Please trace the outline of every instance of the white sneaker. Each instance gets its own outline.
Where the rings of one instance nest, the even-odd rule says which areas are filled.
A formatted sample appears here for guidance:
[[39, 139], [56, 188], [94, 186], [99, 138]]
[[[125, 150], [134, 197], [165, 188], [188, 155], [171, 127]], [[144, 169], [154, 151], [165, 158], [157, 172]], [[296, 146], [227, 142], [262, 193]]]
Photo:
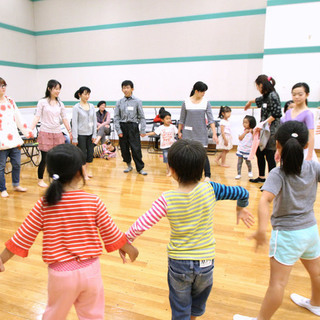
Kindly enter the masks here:
[[237, 314], [233, 316], [233, 320], [257, 320], [257, 318], [250, 317], [244, 316]]
[[238, 174], [235, 178], [237, 180], [241, 178], [241, 175]]
[[310, 299], [308, 299], [302, 296], [295, 293], [292, 293], [290, 296], [293, 302], [299, 306], [303, 307], [307, 309], [311, 312], [318, 316], [320, 316], [320, 306], [314, 306], [310, 304]]
[[253, 173], [251, 172], [249, 172], [248, 175], [249, 178], [253, 178]]

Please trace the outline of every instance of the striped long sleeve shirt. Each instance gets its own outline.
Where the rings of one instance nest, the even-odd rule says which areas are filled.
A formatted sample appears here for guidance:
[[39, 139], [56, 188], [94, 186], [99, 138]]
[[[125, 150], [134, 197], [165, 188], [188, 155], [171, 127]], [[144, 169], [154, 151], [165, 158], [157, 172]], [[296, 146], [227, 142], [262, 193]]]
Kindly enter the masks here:
[[174, 191], [164, 192], [153, 204], [151, 208], [134, 223], [126, 233], [128, 241], [131, 242], [145, 231], [149, 229], [161, 219], [166, 216], [169, 221], [171, 229], [170, 241], [167, 247], [168, 255], [171, 259], [188, 260], [196, 260], [213, 259], [215, 255], [215, 240], [213, 234], [213, 211], [216, 201], [221, 200], [238, 200], [238, 206], [245, 207], [248, 205], [249, 194], [247, 190], [241, 187], [237, 186], [232, 187], [213, 182], [208, 183], [202, 182], [197, 185], [191, 192], [185, 193]]
[[80, 261], [97, 257], [102, 254], [103, 248], [99, 236], [99, 232], [106, 249], [109, 253], [120, 248], [127, 242], [126, 235], [119, 230], [108, 213], [106, 207], [99, 197], [80, 190], [64, 192], [62, 198], [56, 205], [48, 206], [43, 197], [37, 202], [22, 224], [12, 238], [5, 243], [6, 247], [12, 252], [22, 257], [26, 257], [39, 232], [43, 231], [43, 261], [48, 264], [73, 260]]

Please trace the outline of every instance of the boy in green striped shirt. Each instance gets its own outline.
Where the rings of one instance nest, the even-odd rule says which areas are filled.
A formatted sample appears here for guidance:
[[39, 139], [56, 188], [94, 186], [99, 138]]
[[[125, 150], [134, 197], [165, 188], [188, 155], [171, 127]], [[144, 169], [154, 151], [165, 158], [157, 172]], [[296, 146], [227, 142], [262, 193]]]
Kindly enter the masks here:
[[[206, 152], [203, 146], [199, 142], [188, 140], [179, 140], [172, 145], [169, 151], [168, 161], [172, 176], [178, 183], [178, 189], [165, 192], [154, 202], [151, 208], [134, 223], [126, 233], [127, 238], [130, 243], [138, 236], [158, 222], [163, 217], [168, 217], [171, 229], [170, 241], [167, 248], [168, 254], [168, 274], [169, 296], [172, 313], [172, 320], [193, 320], [205, 313], [206, 302], [212, 288], [215, 251], [215, 240], [213, 234], [213, 210], [217, 200], [237, 200], [237, 223], [241, 219], [248, 228], [255, 222], [251, 213], [247, 210], [249, 194], [247, 190], [239, 186], [232, 187], [213, 182], [200, 182], [206, 158]], [[121, 253], [124, 260], [126, 253]]]

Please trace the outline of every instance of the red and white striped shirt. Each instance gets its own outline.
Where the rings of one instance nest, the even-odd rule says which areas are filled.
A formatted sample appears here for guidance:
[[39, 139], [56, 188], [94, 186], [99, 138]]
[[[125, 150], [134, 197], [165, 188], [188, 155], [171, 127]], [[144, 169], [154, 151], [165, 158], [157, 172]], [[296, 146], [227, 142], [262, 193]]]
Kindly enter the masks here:
[[7, 249], [16, 254], [22, 257], [26, 257], [39, 232], [43, 230], [43, 261], [48, 264], [73, 260], [80, 261], [93, 258], [102, 254], [103, 248], [99, 237], [99, 233], [108, 252], [114, 251], [122, 247], [127, 241], [125, 235], [117, 227], [108, 213], [106, 207], [99, 197], [95, 195], [87, 193], [81, 190], [76, 190], [63, 193], [62, 198], [56, 205], [48, 206], [44, 198], [41, 198], [35, 205], [23, 223], [11, 239], [6, 242]]

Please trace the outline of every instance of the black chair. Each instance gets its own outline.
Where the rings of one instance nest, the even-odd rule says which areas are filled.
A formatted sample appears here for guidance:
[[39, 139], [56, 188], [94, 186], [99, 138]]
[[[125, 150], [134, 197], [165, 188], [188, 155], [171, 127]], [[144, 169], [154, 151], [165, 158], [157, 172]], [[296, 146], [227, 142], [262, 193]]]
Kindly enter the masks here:
[[[147, 149], [148, 153], [156, 154], [161, 152], [160, 148], [158, 147], [158, 143], [160, 139], [160, 136], [158, 135], [152, 135], [154, 136], [149, 136], [149, 139]], [[158, 122], [152, 122], [152, 130], [148, 132], [154, 132], [156, 129], [158, 127], [162, 124]]]
[[[216, 154], [217, 153], [216, 144], [212, 139], [213, 135], [213, 133], [209, 124], [207, 127], [208, 128], [208, 132], [209, 144], [213, 144], [214, 146], [214, 148], [209, 148], [208, 146], [207, 152], [210, 153]], [[221, 133], [220, 124], [220, 119], [218, 120], [213, 120], [215, 121], [215, 125], [217, 136], [219, 137]]]
[[[24, 142], [21, 146], [21, 166], [26, 164], [31, 163], [35, 166], [39, 166], [41, 159], [41, 154], [38, 148], [38, 144], [36, 138], [27, 138], [23, 136], [22, 132], [18, 129], [19, 133], [21, 137]], [[10, 163], [8, 159], [6, 163], [7, 165], [5, 169], [5, 174], [8, 174], [12, 172], [11, 164]], [[23, 156], [25, 156], [25, 160]], [[38, 127], [37, 130], [38, 132]]]

